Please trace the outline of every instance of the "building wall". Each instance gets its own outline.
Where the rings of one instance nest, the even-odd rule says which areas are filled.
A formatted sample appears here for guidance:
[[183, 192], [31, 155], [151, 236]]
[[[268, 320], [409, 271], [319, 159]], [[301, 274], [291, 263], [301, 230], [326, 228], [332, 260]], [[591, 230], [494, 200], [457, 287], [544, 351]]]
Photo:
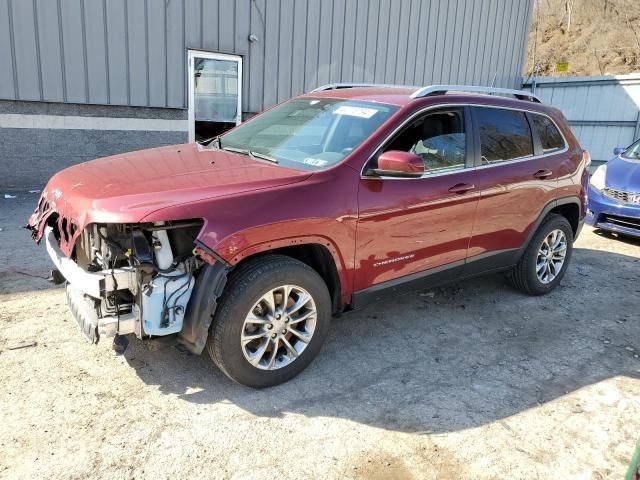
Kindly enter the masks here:
[[2, 173], [0, 180], [0, 188], [20, 188], [41, 187], [57, 170], [91, 159], [156, 146], [187, 142], [186, 110], [158, 108], [122, 107], [0, 100], [0, 166]]
[[[138, 0], [0, 0], [0, 99], [80, 105], [103, 105], [184, 110], [187, 106], [187, 48], [243, 55], [243, 112], [256, 112], [322, 84], [342, 81], [392, 83], [419, 85], [435, 83], [490, 84], [513, 87], [519, 85], [533, 0]], [[107, 150], [79, 153], [71, 139], [66, 152], [56, 151], [60, 158], [66, 154], [77, 159], [105, 154]], [[31, 136], [30, 132], [2, 132], [19, 144]], [[138, 146], [152, 146], [156, 137], [171, 137], [152, 134]], [[28, 173], [12, 177], [20, 185], [32, 178]], [[34, 180], [39, 182], [58, 168], [53, 165]], [[114, 148], [122, 150], [126, 145], [115, 142], [118, 136], [113, 134]], [[0, 161], [7, 156], [0, 145]], [[33, 153], [52, 152], [49, 147]], [[248, 41], [251, 34], [259, 39], [255, 42]], [[33, 157], [24, 155], [25, 163]]]

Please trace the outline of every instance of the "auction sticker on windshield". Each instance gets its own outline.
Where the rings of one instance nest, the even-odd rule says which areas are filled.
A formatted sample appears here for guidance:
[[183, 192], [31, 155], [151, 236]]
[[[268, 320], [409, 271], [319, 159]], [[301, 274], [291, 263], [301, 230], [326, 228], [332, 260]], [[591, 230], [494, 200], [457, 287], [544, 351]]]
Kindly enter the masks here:
[[321, 167], [326, 166], [328, 162], [325, 160], [317, 159], [309, 157], [308, 157], [303, 160], [304, 165], [305, 164], [312, 165], [312, 166]]
[[369, 119], [378, 112], [378, 110], [370, 108], [351, 106], [347, 105], [343, 105], [336, 109], [333, 113], [337, 115], [345, 115], [363, 118]]

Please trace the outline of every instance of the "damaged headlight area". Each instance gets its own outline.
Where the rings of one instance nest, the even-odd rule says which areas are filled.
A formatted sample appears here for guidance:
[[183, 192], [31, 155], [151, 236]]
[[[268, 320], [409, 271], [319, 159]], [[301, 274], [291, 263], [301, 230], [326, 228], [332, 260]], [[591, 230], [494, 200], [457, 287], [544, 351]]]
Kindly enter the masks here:
[[203, 225], [201, 220], [140, 224], [92, 224], [86, 227], [76, 241], [71, 259], [64, 256], [59, 247], [58, 229], [48, 225], [44, 235], [48, 252], [62, 277], [67, 281], [67, 296], [70, 309], [82, 331], [89, 341], [97, 343], [100, 337], [134, 334], [139, 337], [167, 335], [180, 332], [198, 273], [204, 263], [194, 252], [194, 241]]

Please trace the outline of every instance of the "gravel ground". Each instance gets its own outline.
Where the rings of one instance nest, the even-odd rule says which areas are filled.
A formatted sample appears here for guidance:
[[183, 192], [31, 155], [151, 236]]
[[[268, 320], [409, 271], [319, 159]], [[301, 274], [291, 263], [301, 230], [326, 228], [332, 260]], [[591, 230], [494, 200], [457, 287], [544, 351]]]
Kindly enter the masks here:
[[640, 242], [601, 236], [586, 227], [576, 245], [573, 261], [560, 288], [544, 298], [527, 297], [510, 289], [499, 275], [401, 297], [334, 320], [332, 333], [317, 360], [295, 380], [260, 392], [235, 385], [214, 368], [207, 356], [196, 357], [177, 350], [172, 339], [132, 341], [124, 356], [115, 356], [108, 341], [93, 347], [85, 342], [68, 314], [62, 288], [53, 288], [43, 279], [49, 266], [44, 249], [33, 245], [22, 225], [38, 196], [23, 194], [0, 204], [0, 478], [353, 478], [357, 479], [622, 478], [640, 433]]

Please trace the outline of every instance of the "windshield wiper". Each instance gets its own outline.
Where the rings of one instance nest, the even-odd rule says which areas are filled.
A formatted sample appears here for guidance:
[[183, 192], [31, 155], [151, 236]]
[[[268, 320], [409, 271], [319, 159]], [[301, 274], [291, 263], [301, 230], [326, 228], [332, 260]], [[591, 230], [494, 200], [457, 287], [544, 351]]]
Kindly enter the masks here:
[[216, 137], [211, 137], [201, 141], [196, 141], [196, 143], [198, 143], [206, 147], [212, 148], [216, 148], [221, 149], [222, 145], [220, 136], [214, 136]]
[[254, 151], [249, 151], [249, 152], [253, 157], [268, 161], [274, 163], [278, 164], [278, 160], [271, 156]]
[[269, 161], [273, 163], [278, 163], [277, 159], [264, 154], [247, 149], [238, 148], [234, 147], [223, 147], [222, 150], [238, 153], [246, 155], [255, 160], [256, 158]]

